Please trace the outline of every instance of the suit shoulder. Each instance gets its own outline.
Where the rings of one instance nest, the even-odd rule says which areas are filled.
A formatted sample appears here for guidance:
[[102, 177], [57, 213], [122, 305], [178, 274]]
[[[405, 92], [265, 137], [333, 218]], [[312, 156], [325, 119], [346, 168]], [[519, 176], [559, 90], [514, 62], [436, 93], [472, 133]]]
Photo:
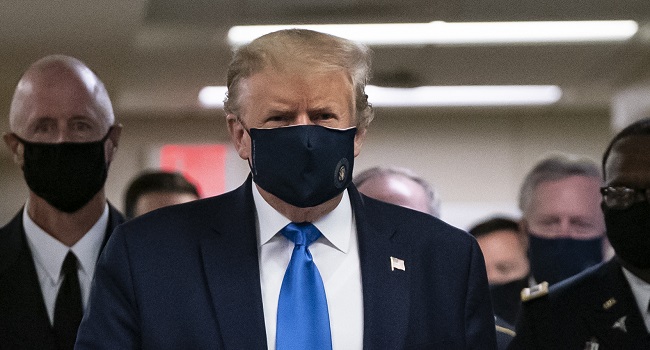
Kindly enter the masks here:
[[12, 220], [2, 227], [0, 229], [0, 274], [2, 274], [7, 267], [15, 262], [24, 244], [23, 245], [25, 239], [22, 228], [22, 209]]
[[364, 214], [368, 222], [378, 227], [389, 228], [403, 232], [408, 232], [412, 238], [418, 241], [435, 243], [435, 245], [442, 247], [450, 245], [461, 245], [470, 244], [475, 241], [473, 237], [464, 231], [449, 224], [431, 215], [407, 208], [376, 200], [363, 195], [363, 204]]
[[531, 294], [527, 297], [524, 296], [524, 291], [522, 291], [522, 302], [525, 304], [534, 304], [536, 300], [547, 300], [554, 305], [559, 303], [568, 305], [581, 304], [590, 299], [592, 295], [599, 293], [603, 287], [603, 283], [607, 283], [603, 276], [608, 268], [606, 264], [599, 264], [584, 271], [568, 279], [551, 286], [544, 282], [531, 288]]

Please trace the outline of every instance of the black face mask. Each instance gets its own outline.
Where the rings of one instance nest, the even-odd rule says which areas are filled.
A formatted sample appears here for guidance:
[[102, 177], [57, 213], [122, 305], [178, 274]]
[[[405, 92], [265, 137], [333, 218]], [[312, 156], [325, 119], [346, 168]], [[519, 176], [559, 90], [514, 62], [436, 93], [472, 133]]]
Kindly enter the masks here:
[[520, 307], [521, 291], [524, 288], [529, 287], [528, 276], [524, 277], [524, 278], [501, 284], [490, 284], [490, 294], [495, 315], [499, 316], [509, 323], [511, 324], [515, 324]]
[[295, 126], [266, 129], [250, 129], [252, 144], [251, 168], [254, 182], [265, 190], [292, 205], [303, 208], [319, 205], [339, 195], [351, 182], [354, 157], [354, 140], [357, 128], [339, 130], [316, 125], [297, 125]]
[[109, 135], [110, 131], [100, 141], [80, 143], [67, 142], [59, 143], [48, 143], [30, 142], [15, 136], [24, 146], [24, 161], [23, 170], [25, 179], [30, 190], [54, 207], [66, 213], [73, 213], [83, 207], [104, 185], [107, 175], [108, 167], [105, 160], [104, 144]]
[[608, 238], [617, 255], [626, 262], [637, 268], [646, 269], [650, 268], [650, 204], [646, 201], [636, 203], [625, 209], [611, 209], [602, 204], [602, 208], [604, 215]]
[[565, 238], [557, 239], [548, 239], [539, 237], [529, 233], [529, 256], [531, 272], [537, 282], [547, 281], [549, 284], [553, 284], [577, 274], [581, 272], [587, 268], [602, 262], [603, 257], [602, 252], [602, 238], [583, 240]]

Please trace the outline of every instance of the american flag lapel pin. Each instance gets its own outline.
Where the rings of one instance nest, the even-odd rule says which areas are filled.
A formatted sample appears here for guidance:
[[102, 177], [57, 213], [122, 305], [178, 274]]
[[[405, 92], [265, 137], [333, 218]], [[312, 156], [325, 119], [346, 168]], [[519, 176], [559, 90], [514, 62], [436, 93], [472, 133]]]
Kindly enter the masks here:
[[615, 329], [619, 329], [627, 334], [626, 321], [627, 316], [624, 316], [620, 318], [613, 324], [612, 328]]
[[405, 265], [404, 260], [390, 256], [391, 267], [391, 271], [395, 271], [396, 269], [400, 270], [405, 271]]

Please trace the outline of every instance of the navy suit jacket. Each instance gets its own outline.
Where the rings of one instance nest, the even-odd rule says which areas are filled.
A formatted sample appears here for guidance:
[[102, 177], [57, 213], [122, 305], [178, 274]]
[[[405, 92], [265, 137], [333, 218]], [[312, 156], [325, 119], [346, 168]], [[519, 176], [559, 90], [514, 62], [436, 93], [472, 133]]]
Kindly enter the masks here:
[[[76, 349], [267, 349], [261, 292], [256, 229], [256, 214], [249, 178], [243, 186], [224, 195], [161, 209], [135, 219], [117, 228], [98, 262], [90, 304], [80, 327]], [[360, 195], [352, 185], [348, 188], [357, 225], [364, 302], [364, 349], [495, 349], [495, 329], [483, 259], [478, 246], [471, 236], [428, 215], [377, 201]], [[404, 260], [406, 269], [391, 271], [390, 256]]]
[[618, 261], [614, 258], [608, 262], [593, 267], [580, 274], [551, 287], [548, 294], [523, 303], [516, 329], [517, 334], [510, 345], [510, 349], [587, 349], [588, 343], [598, 349], [650, 349], [650, 336], [647, 331], [635, 299]]
[[[35, 349], [44, 350], [57, 348], [54, 333], [48, 317], [32, 255], [25, 236], [22, 218], [23, 212], [22, 209], [8, 224], [0, 229], [0, 349]], [[116, 209], [109, 205], [109, 220], [104, 241], [104, 245], [110, 234], [116, 226], [124, 221], [123, 217]]]

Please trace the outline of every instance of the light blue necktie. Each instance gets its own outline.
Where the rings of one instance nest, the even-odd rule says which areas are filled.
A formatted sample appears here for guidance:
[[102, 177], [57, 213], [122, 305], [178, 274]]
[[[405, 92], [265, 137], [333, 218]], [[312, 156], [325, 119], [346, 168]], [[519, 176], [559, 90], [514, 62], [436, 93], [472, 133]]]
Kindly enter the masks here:
[[277, 314], [276, 349], [281, 350], [294, 349], [332, 350], [331, 336], [327, 303], [323, 282], [308, 247], [313, 242], [319, 238], [321, 234], [315, 226], [310, 223], [290, 223], [282, 229], [281, 233], [295, 244], [291, 258], [283, 279], [279, 299]]

